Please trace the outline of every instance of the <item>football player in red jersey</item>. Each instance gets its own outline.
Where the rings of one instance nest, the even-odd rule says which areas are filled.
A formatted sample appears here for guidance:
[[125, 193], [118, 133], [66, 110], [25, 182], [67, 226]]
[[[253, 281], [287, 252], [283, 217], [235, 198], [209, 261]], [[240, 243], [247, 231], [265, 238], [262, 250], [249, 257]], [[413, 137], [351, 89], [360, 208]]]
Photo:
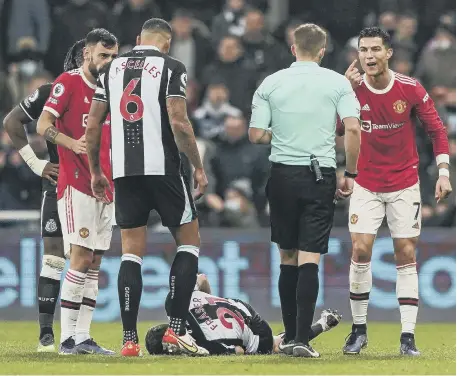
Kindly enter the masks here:
[[[24, 126], [34, 120], [38, 119], [51, 92], [52, 83], [46, 83], [37, 88], [34, 93], [24, 99], [10, 111], [3, 121], [4, 126], [14, 146], [33, 172], [42, 177], [41, 228], [41, 236], [43, 240], [44, 250], [42, 260], [42, 265], [38, 282], [37, 292], [40, 332], [37, 352], [55, 352], [53, 325], [55, 308], [60, 289], [61, 275], [65, 266], [64, 248], [60, 221], [57, 210], [56, 182], [58, 174], [58, 158], [57, 145], [47, 142], [49, 161], [37, 157], [29, 144]], [[78, 40], [68, 51], [64, 64], [64, 71], [75, 70], [83, 64], [83, 54], [84, 40]]]
[[416, 79], [396, 73], [389, 69], [389, 60], [393, 54], [389, 33], [377, 27], [364, 28], [359, 35], [359, 60], [365, 75], [361, 75], [353, 62], [345, 74], [351, 82], [361, 106], [362, 137], [358, 168], [349, 210], [349, 227], [353, 247], [349, 278], [350, 284], [350, 301], [353, 318], [353, 328], [343, 348], [344, 354], [358, 354], [367, 344], [367, 325], [366, 320], [369, 295], [372, 285], [371, 260], [372, 250], [377, 232], [385, 216], [393, 239], [397, 273], [396, 291], [400, 309], [402, 329], [400, 340], [400, 354], [416, 356], [421, 354], [416, 348], [414, 336], [418, 307], [418, 277], [416, 267], [415, 250], [421, 226], [421, 202], [418, 171], [419, 160], [415, 138], [416, 134], [413, 119], [417, 116], [431, 139], [439, 173], [435, 194], [436, 201], [445, 199], [452, 190], [449, 180], [449, 148], [446, 129], [438, 115], [432, 100], [424, 88]]
[[[92, 98], [95, 92], [98, 72], [118, 54], [118, 45], [116, 37], [104, 29], [94, 29], [85, 37], [84, 60], [82, 67], [62, 74], [54, 81], [51, 92], [38, 122], [37, 131], [49, 141], [58, 144], [60, 166], [57, 187], [58, 212], [61, 220], [65, 251], [66, 255], [70, 254], [70, 267], [61, 288], [61, 337], [59, 354], [94, 353], [112, 356], [115, 353], [100, 346], [88, 335], [98, 292], [98, 274], [103, 252], [109, 249], [112, 233], [112, 216], [113, 211], [112, 192], [107, 192], [103, 202], [97, 201], [91, 191], [91, 177], [83, 139]], [[103, 130], [101, 150], [101, 163], [104, 174], [111, 180], [110, 149], [110, 131], [107, 125]]]

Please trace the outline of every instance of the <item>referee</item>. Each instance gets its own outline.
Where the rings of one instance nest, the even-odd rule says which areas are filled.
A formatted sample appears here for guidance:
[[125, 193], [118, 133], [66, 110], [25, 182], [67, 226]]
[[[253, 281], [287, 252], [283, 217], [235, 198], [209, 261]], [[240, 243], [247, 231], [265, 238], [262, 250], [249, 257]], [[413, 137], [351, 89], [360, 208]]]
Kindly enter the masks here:
[[[289, 355], [305, 357], [317, 357], [321, 356], [309, 344], [308, 336], [313, 317], [319, 289], [318, 278], [318, 267], [320, 256], [328, 252], [328, 242], [333, 220], [335, 191], [338, 198], [349, 197], [352, 192], [360, 146], [360, 106], [348, 80], [342, 75], [319, 66], [325, 52], [326, 32], [318, 26], [313, 24], [303, 24], [294, 31], [294, 43], [290, 49], [297, 60], [290, 67], [267, 77], [254, 94], [249, 134], [250, 142], [258, 144], [272, 144], [270, 158], [272, 163], [271, 172], [266, 191], [270, 206], [271, 240], [279, 245], [281, 257], [279, 291], [284, 326], [286, 334], [279, 350]], [[335, 134], [338, 114], [345, 126], [345, 143], [346, 157], [345, 186], [336, 192], [336, 179]]]

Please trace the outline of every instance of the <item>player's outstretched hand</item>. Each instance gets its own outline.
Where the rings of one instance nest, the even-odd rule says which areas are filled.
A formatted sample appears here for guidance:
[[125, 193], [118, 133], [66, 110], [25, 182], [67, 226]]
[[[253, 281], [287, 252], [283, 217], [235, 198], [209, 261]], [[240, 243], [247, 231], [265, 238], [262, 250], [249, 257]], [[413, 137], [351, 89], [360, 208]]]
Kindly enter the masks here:
[[435, 198], [438, 204], [441, 200], [442, 200], [447, 198], [450, 194], [452, 191], [452, 187], [449, 178], [446, 176], [439, 176], [439, 177], [436, 184], [435, 194]]
[[42, 173], [42, 177], [45, 178], [55, 185], [57, 184], [57, 179], [59, 171], [59, 166], [60, 165], [49, 162], [45, 165], [45, 167]]
[[348, 68], [346, 72], [345, 71], [345, 76], [350, 82], [354, 90], [359, 86], [361, 81], [362, 81], [362, 77], [359, 71], [355, 66], [358, 60], [356, 59], [355, 59]]
[[84, 135], [78, 140], [74, 140], [74, 141], [71, 148], [74, 153], [79, 154], [86, 154], [86, 142], [85, 135]]
[[336, 199], [344, 199], [349, 197], [352, 195], [354, 184], [354, 179], [347, 177], [345, 177], [344, 181], [344, 185], [340, 188], [337, 189], [336, 194]]
[[194, 183], [194, 189], [198, 190], [197, 191], [196, 194], [194, 198], [195, 201], [199, 200], [204, 194], [208, 185], [208, 181], [205, 172], [202, 168], [199, 168], [194, 171], [193, 175]]
[[92, 191], [96, 199], [104, 203], [108, 203], [110, 202], [107, 196], [107, 191], [111, 192], [111, 189], [110, 184], [108, 180], [104, 174], [98, 174], [96, 175], [92, 175], [91, 183]]

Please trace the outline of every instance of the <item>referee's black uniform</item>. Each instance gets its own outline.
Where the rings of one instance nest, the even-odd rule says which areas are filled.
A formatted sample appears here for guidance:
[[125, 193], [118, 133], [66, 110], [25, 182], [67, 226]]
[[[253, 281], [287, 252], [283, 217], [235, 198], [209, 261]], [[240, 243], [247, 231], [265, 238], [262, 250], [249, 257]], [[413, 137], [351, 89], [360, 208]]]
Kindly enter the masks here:
[[166, 105], [166, 98], [175, 96], [185, 98], [187, 79], [185, 65], [163, 53], [153, 46], [142, 45], [114, 60], [100, 77], [94, 100], [105, 101], [110, 105], [112, 144], [112, 158], [113, 178], [115, 186], [116, 221], [120, 228], [136, 228], [146, 225], [151, 210], [156, 210], [162, 219], [162, 224], [167, 227], [175, 227], [192, 221], [197, 216], [189, 185], [182, 168], [180, 156], [169, 120]]

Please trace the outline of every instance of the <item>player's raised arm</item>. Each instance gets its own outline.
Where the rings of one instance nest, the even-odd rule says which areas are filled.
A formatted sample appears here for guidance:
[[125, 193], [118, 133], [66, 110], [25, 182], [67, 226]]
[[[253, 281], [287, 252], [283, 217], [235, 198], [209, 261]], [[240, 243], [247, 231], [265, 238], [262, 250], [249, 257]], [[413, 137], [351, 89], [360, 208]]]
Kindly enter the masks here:
[[61, 146], [71, 150], [77, 154], [86, 153], [84, 137], [79, 140], [76, 140], [60, 132], [54, 125], [57, 118], [59, 118], [66, 110], [71, 98], [71, 91], [68, 87], [68, 79], [65, 78], [68, 73], [63, 73], [54, 83], [49, 97], [38, 120], [37, 127], [37, 133], [45, 137], [50, 142]]
[[447, 198], [452, 191], [452, 188], [449, 179], [449, 146], [447, 130], [439, 116], [433, 101], [421, 84], [418, 81], [415, 87], [416, 101], [415, 107], [417, 116], [424, 127], [432, 142], [433, 150], [439, 170], [439, 177], [436, 185], [435, 198], [438, 202], [442, 199]]

